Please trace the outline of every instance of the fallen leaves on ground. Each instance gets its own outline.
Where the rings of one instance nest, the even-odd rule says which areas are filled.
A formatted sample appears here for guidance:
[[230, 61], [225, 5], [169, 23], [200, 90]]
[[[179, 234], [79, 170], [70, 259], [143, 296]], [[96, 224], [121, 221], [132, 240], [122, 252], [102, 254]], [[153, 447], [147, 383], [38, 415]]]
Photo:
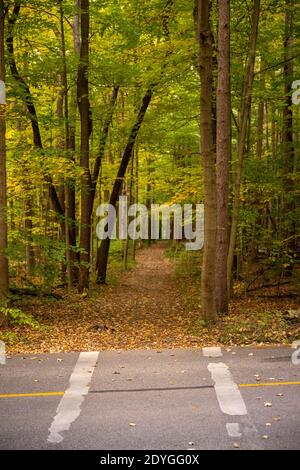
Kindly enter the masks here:
[[201, 318], [201, 311], [199, 295], [200, 287], [197, 283], [175, 276], [174, 262], [165, 257], [164, 245], [158, 244], [138, 252], [136, 267], [130, 271], [122, 273], [117, 284], [113, 286], [92, 287], [89, 296], [84, 298], [75, 292], [64, 294], [62, 300], [44, 301], [40, 299], [23, 300], [19, 307], [24, 311], [31, 314], [40, 324], [39, 328], [13, 327], [14, 338], [8, 344], [8, 353], [41, 353], [92, 350], [136, 349], [189, 348], [216, 345], [242, 345], [288, 343], [300, 336], [300, 324], [285, 321], [284, 312], [298, 308], [296, 299], [259, 299], [252, 297], [235, 298], [231, 303], [229, 315], [219, 319], [218, 324], [207, 327]]

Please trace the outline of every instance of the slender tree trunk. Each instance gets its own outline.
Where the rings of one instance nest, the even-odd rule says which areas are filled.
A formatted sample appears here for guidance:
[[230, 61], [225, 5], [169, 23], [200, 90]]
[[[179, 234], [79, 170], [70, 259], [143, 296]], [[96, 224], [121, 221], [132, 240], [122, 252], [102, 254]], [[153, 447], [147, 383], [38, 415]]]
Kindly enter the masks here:
[[[75, 250], [76, 246], [76, 211], [75, 188], [75, 182], [74, 178], [67, 177], [65, 180], [64, 195], [65, 227], [66, 256], [67, 266], [67, 278], [69, 289], [72, 284], [78, 280], [78, 268], [76, 264], [79, 260]], [[76, 106], [74, 106], [74, 117], [73, 115], [70, 124], [69, 101], [68, 79], [67, 72], [67, 63], [65, 39], [64, 20], [64, 14], [62, 4], [60, 2], [60, 25], [61, 45], [63, 64], [62, 78], [64, 111], [65, 133], [65, 138], [64, 147], [70, 160], [74, 162], [75, 158], [75, 136], [76, 128], [74, 123], [76, 118]], [[75, 11], [75, 18], [77, 13]]]
[[213, 122], [213, 107], [212, 103], [213, 93], [213, 37], [211, 29], [211, 1], [203, 0], [196, 0], [194, 13], [197, 37], [199, 44], [199, 63], [201, 87], [200, 96], [200, 127], [201, 141], [200, 150], [203, 161], [204, 189], [204, 214], [205, 218], [204, 227], [204, 247], [201, 280], [201, 289], [202, 311], [203, 318], [207, 321], [212, 322], [216, 320], [215, 274], [216, 258], [216, 214], [217, 210], [216, 189], [215, 160], [215, 152], [213, 131], [214, 127]]
[[[34, 147], [43, 151], [43, 147], [37, 114], [33, 99], [29, 87], [19, 73], [16, 63], [14, 53], [14, 26], [19, 16], [21, 5], [21, 0], [15, 0], [15, 3], [12, 14], [8, 20], [8, 32], [6, 40], [10, 69], [12, 76], [16, 81], [22, 91], [22, 97], [26, 106], [31, 124], [33, 136]], [[59, 216], [63, 216], [64, 212], [62, 208], [55, 188], [51, 176], [45, 174], [44, 177], [49, 189], [49, 195], [53, 209]]]
[[[129, 205], [133, 204], [133, 189], [134, 169], [134, 148], [133, 150], [133, 154], [131, 160], [130, 176], [129, 189]], [[125, 242], [124, 253], [123, 262], [123, 266], [124, 270], [127, 270], [128, 266], [128, 262], [129, 242], [129, 238], [127, 235]], [[128, 225], [130, 222], [130, 220], [128, 220]]]
[[[30, 184], [25, 184], [24, 187], [25, 194], [24, 205], [24, 224], [26, 239], [25, 246], [25, 250], [26, 268], [28, 274], [32, 273], [35, 263], [35, 256], [32, 242], [33, 220], [32, 222], [33, 216], [33, 204], [32, 195], [30, 194], [31, 190]], [[27, 174], [27, 171], [24, 171], [24, 174]]]
[[[265, 107], [265, 103], [263, 98], [260, 98], [258, 107], [257, 126], [257, 145], [256, 149], [257, 157], [260, 161], [262, 159], [263, 145], [264, 129]], [[264, 72], [261, 72], [260, 81], [262, 91], [263, 90], [265, 86], [265, 81]], [[263, 62], [261, 62], [261, 69], [263, 69]]]
[[[142, 102], [136, 121], [131, 130], [122, 158], [110, 198], [110, 204], [114, 207], [116, 207], [120, 192], [126, 172], [133, 150], [136, 139], [152, 97], [153, 91], [153, 85], [147, 89], [142, 101]], [[110, 242], [110, 237], [109, 237], [102, 241], [98, 251], [97, 283], [106, 283], [107, 266]]]
[[227, 267], [228, 293], [231, 293], [232, 277], [232, 272], [234, 255], [236, 244], [238, 220], [240, 204], [240, 194], [242, 171], [246, 145], [247, 141], [247, 135], [251, 105], [251, 95], [253, 83], [256, 52], [257, 37], [260, 12], [260, 0], [253, 0], [252, 23], [250, 37], [250, 45], [247, 65], [246, 66], [242, 94], [240, 109], [238, 138], [237, 147], [237, 168], [234, 188], [234, 192], [232, 208], [232, 218], [228, 256]]
[[92, 177], [92, 189], [93, 199], [95, 198], [95, 194], [99, 177], [101, 165], [105, 150], [106, 144], [109, 134], [110, 127], [112, 123], [114, 110], [118, 95], [119, 87], [115, 86], [112, 91], [109, 107], [106, 118], [104, 120], [102, 131], [100, 136], [98, 153], [97, 153], [95, 161], [94, 166]]
[[[137, 140], [135, 147], [135, 184], [134, 199], [134, 203], [137, 204], [139, 203], [139, 149], [138, 142]], [[137, 245], [136, 240], [132, 240], [132, 260], [135, 261]]]
[[73, 37], [74, 47], [75, 53], [80, 54], [80, 16], [79, 12], [80, 8], [80, 0], [74, 0], [74, 13], [73, 32]]
[[146, 205], [148, 213], [148, 238], [147, 242], [148, 246], [151, 246], [152, 242], [151, 235], [151, 212], [150, 214], [152, 201], [151, 197], [152, 187], [151, 181], [152, 167], [152, 160], [150, 156], [148, 156], [146, 161], [147, 165], [147, 174], [146, 195]]
[[[5, 81], [5, 68], [4, 45], [4, 23], [5, 17], [4, 0], [0, 0], [0, 88], [1, 86], [0, 95], [0, 302], [7, 299], [7, 297], [9, 286], [8, 261], [5, 251], [7, 248], [7, 188], [6, 165], [6, 118]], [[5, 322], [6, 318], [0, 311], [0, 328]]]
[[227, 267], [228, 245], [228, 200], [229, 178], [229, 168], [231, 157], [231, 100], [230, 67], [230, 0], [220, 0], [219, 5], [218, 56], [218, 80], [216, 110], [216, 126], [217, 130], [216, 141], [216, 176], [217, 198], [217, 239], [216, 262], [216, 307], [218, 315], [228, 313]]

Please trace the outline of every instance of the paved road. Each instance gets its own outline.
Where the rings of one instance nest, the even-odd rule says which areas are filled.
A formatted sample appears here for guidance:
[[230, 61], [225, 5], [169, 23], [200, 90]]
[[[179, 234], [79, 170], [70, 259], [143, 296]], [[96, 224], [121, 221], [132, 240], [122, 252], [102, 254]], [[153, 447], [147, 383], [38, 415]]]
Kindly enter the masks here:
[[274, 348], [244, 348], [196, 350], [150, 350], [57, 354], [34, 356], [15, 356], [7, 359], [6, 365], [0, 366], [0, 449], [123, 449], [168, 450], [207, 449], [300, 449], [300, 366], [292, 363], [291, 356], [296, 350], [285, 347]]

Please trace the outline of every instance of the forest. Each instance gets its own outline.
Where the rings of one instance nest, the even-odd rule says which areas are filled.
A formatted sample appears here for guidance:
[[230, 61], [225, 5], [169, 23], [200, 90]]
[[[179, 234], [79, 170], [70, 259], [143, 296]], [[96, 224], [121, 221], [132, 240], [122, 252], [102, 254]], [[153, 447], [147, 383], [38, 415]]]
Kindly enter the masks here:
[[[13, 352], [145, 347], [194, 346], [206, 343], [216, 344], [289, 343], [300, 335], [300, 157], [300, 4], [293, 0], [92, 0], [0, 0], [0, 337]], [[121, 225], [119, 196], [127, 198], [129, 205], [142, 204], [149, 212], [154, 204], [165, 208], [204, 205], [204, 244], [200, 250], [186, 250], [185, 235], [175, 238], [175, 216], [171, 216], [169, 241], [160, 235], [154, 240], [146, 236], [98, 239], [97, 226], [104, 213], [97, 208], [105, 203], [116, 210], [117, 224]], [[199, 231], [193, 210], [192, 225]], [[127, 213], [127, 222], [133, 221], [133, 213]]]

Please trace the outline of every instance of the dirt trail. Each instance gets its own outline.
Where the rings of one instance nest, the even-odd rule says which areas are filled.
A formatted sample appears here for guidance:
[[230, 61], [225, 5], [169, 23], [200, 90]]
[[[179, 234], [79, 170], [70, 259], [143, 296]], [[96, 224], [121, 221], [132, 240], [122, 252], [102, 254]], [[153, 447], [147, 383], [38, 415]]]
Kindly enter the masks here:
[[[176, 337], [181, 336], [186, 329], [187, 325], [183, 307], [174, 277], [174, 264], [165, 257], [165, 246], [161, 243], [139, 251], [137, 255], [136, 264], [132, 271], [123, 273], [116, 287], [108, 289], [103, 299], [102, 311], [107, 319], [107, 324], [112, 326], [121, 337], [119, 339], [124, 347], [138, 346], [169, 345], [176, 341]], [[124, 324], [123, 332], [119, 331], [120, 323]], [[102, 312], [99, 317], [103, 318]]]
[[287, 343], [299, 338], [300, 330], [299, 325], [284, 320], [284, 313], [299, 307], [298, 298], [286, 299], [249, 297], [243, 296], [232, 301], [229, 315], [220, 319], [216, 325], [208, 329], [203, 327], [199, 321], [199, 285], [186, 276], [175, 280], [173, 262], [165, 258], [164, 244], [158, 244], [138, 251], [135, 267], [130, 271], [122, 273], [116, 286], [111, 285], [91, 288], [90, 297], [84, 298], [75, 291], [60, 301], [49, 302], [38, 300], [23, 302], [19, 307], [33, 315], [42, 326], [38, 329], [23, 327], [15, 327], [12, 332], [15, 336], [15, 341], [7, 345], [9, 353], [32, 353], [95, 350], [148, 348], [155, 349], [181, 347], [197, 347], [221, 344], [238, 344]]
[[115, 292], [119, 295], [124, 296], [130, 295], [135, 297], [137, 302], [146, 297], [152, 301], [156, 306], [157, 300], [166, 304], [168, 300], [172, 303], [176, 294], [176, 289], [174, 283], [174, 265], [165, 255], [165, 246], [161, 243], [139, 251], [136, 260], [136, 264], [133, 270], [122, 274], [119, 285]]
[[11, 352], [54, 352], [59, 351], [146, 348], [177, 347], [185, 345], [190, 346], [194, 343], [188, 331], [190, 323], [195, 319], [195, 315], [187, 314], [180, 298], [180, 294], [176, 285], [173, 262], [165, 258], [165, 244], [158, 244], [137, 251], [136, 264], [132, 270], [122, 273], [116, 286], [105, 286], [92, 291], [90, 298], [83, 299], [76, 293], [60, 302], [45, 305], [38, 301], [34, 304], [28, 304], [26, 310], [31, 312], [48, 331], [27, 331], [24, 336], [21, 327], [18, 332], [19, 336], [18, 343], [11, 348]]

